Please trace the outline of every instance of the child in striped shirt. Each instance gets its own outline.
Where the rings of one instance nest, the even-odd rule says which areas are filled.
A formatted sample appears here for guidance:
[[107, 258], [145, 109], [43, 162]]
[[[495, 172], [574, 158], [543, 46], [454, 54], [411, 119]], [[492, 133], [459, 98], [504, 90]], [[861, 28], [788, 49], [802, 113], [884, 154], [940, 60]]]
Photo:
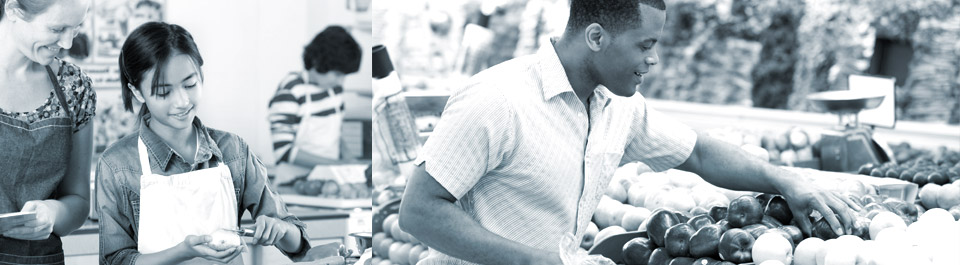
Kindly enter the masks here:
[[359, 45], [345, 29], [339, 26], [330, 26], [317, 35], [305, 48], [303, 55], [304, 70], [288, 74], [280, 84], [275, 95], [269, 103], [269, 117], [275, 157], [278, 164], [287, 163], [309, 168], [316, 165], [337, 163], [342, 157], [341, 152], [342, 141], [340, 136], [343, 119], [343, 110], [342, 87], [344, 76], [358, 71], [362, 54]]

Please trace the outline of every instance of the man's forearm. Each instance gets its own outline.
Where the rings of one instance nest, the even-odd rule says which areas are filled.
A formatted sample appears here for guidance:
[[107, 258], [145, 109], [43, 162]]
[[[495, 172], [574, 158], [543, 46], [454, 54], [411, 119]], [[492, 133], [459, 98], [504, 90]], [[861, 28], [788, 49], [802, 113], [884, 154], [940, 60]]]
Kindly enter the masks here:
[[696, 173], [709, 183], [721, 187], [734, 190], [745, 190], [761, 192], [783, 194], [785, 188], [790, 188], [792, 182], [801, 180], [795, 178], [797, 175], [752, 156], [738, 147], [701, 134], [697, 142], [691, 157], [678, 168]]
[[485, 229], [477, 222], [471, 218], [461, 209], [452, 203], [440, 200], [429, 203], [419, 203], [415, 205], [402, 204], [401, 221], [405, 230], [430, 247], [450, 256], [471, 262], [483, 264], [534, 264], [538, 261], [550, 260], [550, 255], [558, 257], [556, 253], [536, 249], [508, 240]]

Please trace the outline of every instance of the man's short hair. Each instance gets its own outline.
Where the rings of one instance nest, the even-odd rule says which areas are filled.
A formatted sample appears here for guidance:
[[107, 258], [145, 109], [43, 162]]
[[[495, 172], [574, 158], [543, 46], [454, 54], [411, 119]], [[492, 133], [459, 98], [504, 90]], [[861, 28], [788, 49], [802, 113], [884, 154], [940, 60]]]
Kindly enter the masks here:
[[566, 31], [575, 31], [583, 29], [593, 23], [598, 23], [606, 30], [617, 34], [627, 29], [637, 27], [642, 21], [639, 9], [641, 4], [655, 8], [659, 10], [666, 10], [666, 6], [663, 0], [572, 0], [570, 6], [570, 12]]
[[150, 0], [143, 0], [138, 2], [135, 6], [135, 8], [138, 8], [146, 6], [146, 7], [153, 8], [159, 11], [162, 9], [162, 5], [160, 3]]
[[362, 53], [358, 43], [354, 39], [343, 27], [337, 26], [330, 26], [321, 32], [306, 46], [302, 57], [305, 70], [311, 70], [312, 69], [319, 73], [324, 73], [335, 70], [347, 74], [358, 72], [361, 59]]

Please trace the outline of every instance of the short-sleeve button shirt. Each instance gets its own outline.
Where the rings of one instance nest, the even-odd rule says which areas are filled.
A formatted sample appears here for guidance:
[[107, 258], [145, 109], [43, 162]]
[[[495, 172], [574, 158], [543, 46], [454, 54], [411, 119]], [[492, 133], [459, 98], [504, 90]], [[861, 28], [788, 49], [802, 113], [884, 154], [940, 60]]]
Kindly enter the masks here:
[[[639, 93], [629, 98], [614, 95], [601, 85], [596, 88], [589, 100], [589, 111], [577, 97], [570, 84], [553, 45], [543, 45], [536, 54], [516, 58], [490, 68], [472, 77], [463, 88], [453, 91], [434, 131], [426, 142], [416, 164], [425, 163], [426, 171], [457, 199], [457, 205], [486, 229], [507, 239], [539, 249], [557, 251], [561, 237], [569, 232], [581, 238], [617, 166], [638, 160], [658, 171], [676, 167], [688, 158], [696, 142], [696, 134], [692, 129], [650, 108]], [[472, 264], [433, 250], [429, 257], [418, 264]]]

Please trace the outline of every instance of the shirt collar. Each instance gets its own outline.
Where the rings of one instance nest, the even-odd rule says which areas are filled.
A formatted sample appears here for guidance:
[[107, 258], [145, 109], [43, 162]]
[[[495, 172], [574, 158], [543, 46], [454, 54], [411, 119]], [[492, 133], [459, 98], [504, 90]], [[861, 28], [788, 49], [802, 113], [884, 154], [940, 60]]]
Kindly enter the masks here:
[[[548, 100], [556, 96], [565, 92], [575, 93], [571, 85], [557, 53], [554, 47], [554, 43], [560, 38], [552, 37], [546, 45], [541, 45], [537, 53], [539, 60], [541, 85], [542, 95], [544, 100]], [[605, 108], [610, 102], [609, 91], [602, 85], [598, 85], [594, 90], [595, 102], [602, 102]]]
[[319, 87], [320, 85], [313, 80], [310, 79], [310, 74], [307, 72], [311, 70], [302, 70], [304, 71], [300, 71], [300, 77], [304, 83], [305, 84], [311, 85]]
[[[174, 150], [161, 138], [151, 129], [147, 126], [148, 122], [153, 115], [149, 113], [143, 116], [140, 121], [139, 135], [153, 159], [157, 161], [163, 170], [167, 170], [177, 156]], [[191, 168], [202, 162], [211, 161], [215, 156], [219, 161], [222, 157], [222, 154], [216, 143], [209, 134], [206, 127], [202, 123], [198, 117], [194, 117], [193, 126], [198, 129], [200, 138], [198, 148], [197, 159]], [[187, 161], [181, 158], [180, 162]]]
[[602, 102], [604, 108], [610, 104], [611, 100], [611, 92], [606, 87], [602, 85], [598, 85], [596, 89], [595, 87], [594, 93], [595, 97], [595, 102]]
[[575, 93], [571, 85], [557, 53], [553, 45], [557, 38], [551, 38], [550, 41], [539, 47], [537, 54], [539, 61], [542, 96], [544, 100], [548, 100], [556, 96], [565, 92]]

